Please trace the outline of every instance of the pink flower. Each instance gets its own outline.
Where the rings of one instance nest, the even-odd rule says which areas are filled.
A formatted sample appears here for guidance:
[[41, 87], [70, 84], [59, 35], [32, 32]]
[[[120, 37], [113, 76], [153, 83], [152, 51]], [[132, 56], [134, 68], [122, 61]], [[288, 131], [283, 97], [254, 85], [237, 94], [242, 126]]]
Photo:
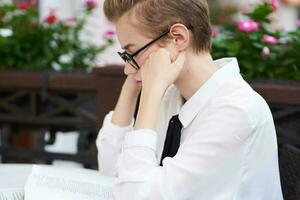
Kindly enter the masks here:
[[47, 16], [44, 20], [44, 22], [50, 25], [51, 24], [53, 24], [57, 21], [57, 17], [53, 14], [51, 14]]
[[104, 33], [104, 37], [107, 39], [113, 39], [113, 38], [115, 35], [115, 31], [111, 30], [109, 30]]
[[64, 20], [63, 19], [62, 23], [67, 26], [76, 26], [77, 22], [77, 19], [75, 18], [68, 18]]
[[239, 20], [237, 23], [237, 25], [239, 29], [240, 30], [244, 32], [251, 32], [259, 29], [259, 23], [258, 23], [251, 19], [247, 20]]
[[212, 26], [212, 36], [213, 38], [217, 36], [219, 34], [219, 30], [217, 26]]
[[96, 8], [97, 6], [97, 4], [95, 0], [85, 0], [85, 6], [89, 9], [91, 10]]
[[270, 55], [270, 49], [269, 48], [265, 46], [263, 49], [261, 55], [262, 53], [262, 57], [266, 58], [267, 57]]
[[275, 11], [278, 9], [279, 5], [279, 4], [278, 0], [269, 0], [270, 3], [274, 12]]
[[48, 15], [44, 20], [45, 23], [50, 25], [56, 23], [57, 19], [57, 18], [55, 14], [55, 9], [50, 9], [49, 15]]
[[277, 38], [274, 37], [270, 35], [265, 34], [264, 36], [263, 34], [263, 42], [273, 44], [277, 44], [278, 42]]
[[37, 0], [30, 0], [31, 5], [37, 5]]
[[299, 18], [296, 22], [296, 24], [299, 28], [300, 26], [300, 20]]
[[31, 3], [26, 2], [24, 2], [22, 3], [17, 7], [21, 10], [27, 10], [32, 7]]

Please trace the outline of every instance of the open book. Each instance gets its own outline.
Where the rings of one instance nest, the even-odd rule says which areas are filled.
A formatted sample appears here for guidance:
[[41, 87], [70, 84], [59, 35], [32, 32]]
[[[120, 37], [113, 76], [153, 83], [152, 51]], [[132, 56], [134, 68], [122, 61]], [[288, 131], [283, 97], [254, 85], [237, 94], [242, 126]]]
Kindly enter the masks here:
[[24, 192], [23, 189], [0, 189], [0, 200], [23, 200], [24, 196]]
[[113, 189], [115, 181], [115, 178], [101, 175], [99, 171], [85, 169], [69, 168], [62, 168], [50, 166], [34, 165], [31, 173], [25, 186], [25, 200], [52, 200], [56, 199], [71, 200], [113, 200]]

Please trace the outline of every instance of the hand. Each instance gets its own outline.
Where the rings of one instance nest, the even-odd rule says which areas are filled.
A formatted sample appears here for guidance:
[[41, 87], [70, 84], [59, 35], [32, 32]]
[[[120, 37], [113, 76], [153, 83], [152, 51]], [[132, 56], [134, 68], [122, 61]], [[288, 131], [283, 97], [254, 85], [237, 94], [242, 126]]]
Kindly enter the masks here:
[[137, 97], [140, 92], [142, 87], [136, 83], [136, 81], [133, 76], [134, 75], [129, 74], [126, 79], [123, 85], [122, 90], [130, 95], [136, 96]]
[[112, 117], [112, 123], [119, 126], [128, 126], [130, 123], [134, 114], [136, 106], [138, 96], [140, 92], [141, 88], [141, 86], [137, 85], [133, 75], [128, 75], [124, 83], [117, 103]]
[[173, 63], [171, 60], [171, 56], [169, 52], [165, 49], [160, 49], [156, 52], [152, 53], [141, 68], [142, 86], [142, 91], [140, 105], [138, 114], [134, 129], [151, 129], [155, 130], [156, 121], [162, 96], [169, 85], [173, 84], [177, 79], [183, 67], [185, 60], [185, 52], [180, 53], [177, 58]]
[[164, 92], [168, 87], [176, 81], [183, 67], [185, 61], [186, 55], [185, 57], [185, 52], [181, 52], [178, 56], [176, 60], [173, 62], [171, 62], [171, 56], [168, 50], [163, 48], [162, 48], [157, 51], [151, 54], [150, 55], [143, 66], [142, 65], [141, 70], [142, 84], [143, 90], [153, 90], [153, 89], [157, 90], [157, 89]]

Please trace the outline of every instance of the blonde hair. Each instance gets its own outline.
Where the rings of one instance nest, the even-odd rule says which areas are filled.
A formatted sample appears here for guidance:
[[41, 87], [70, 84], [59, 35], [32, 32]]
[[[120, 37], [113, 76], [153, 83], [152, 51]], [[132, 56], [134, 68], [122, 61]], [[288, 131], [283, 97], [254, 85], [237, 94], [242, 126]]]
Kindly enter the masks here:
[[104, 12], [106, 16], [111, 22], [115, 23], [125, 14], [129, 14], [129, 16], [134, 16], [134, 20], [138, 22], [137, 26], [154, 37], [159, 35], [174, 24], [179, 23], [192, 27], [191, 32], [193, 33], [193, 37], [191, 43], [195, 52], [209, 52], [211, 49], [211, 28], [208, 5], [206, 0], [105, 0], [104, 5]]

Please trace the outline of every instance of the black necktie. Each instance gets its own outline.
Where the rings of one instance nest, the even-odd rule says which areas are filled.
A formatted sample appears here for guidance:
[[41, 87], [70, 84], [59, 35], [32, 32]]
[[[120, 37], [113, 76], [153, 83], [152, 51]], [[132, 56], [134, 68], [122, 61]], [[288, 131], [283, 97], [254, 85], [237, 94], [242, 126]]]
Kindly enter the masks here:
[[176, 154], [178, 150], [180, 144], [180, 140], [181, 134], [182, 125], [177, 114], [170, 119], [167, 131], [166, 139], [165, 140], [164, 147], [160, 163], [160, 166], [162, 166], [162, 162], [165, 157], [174, 157]]

